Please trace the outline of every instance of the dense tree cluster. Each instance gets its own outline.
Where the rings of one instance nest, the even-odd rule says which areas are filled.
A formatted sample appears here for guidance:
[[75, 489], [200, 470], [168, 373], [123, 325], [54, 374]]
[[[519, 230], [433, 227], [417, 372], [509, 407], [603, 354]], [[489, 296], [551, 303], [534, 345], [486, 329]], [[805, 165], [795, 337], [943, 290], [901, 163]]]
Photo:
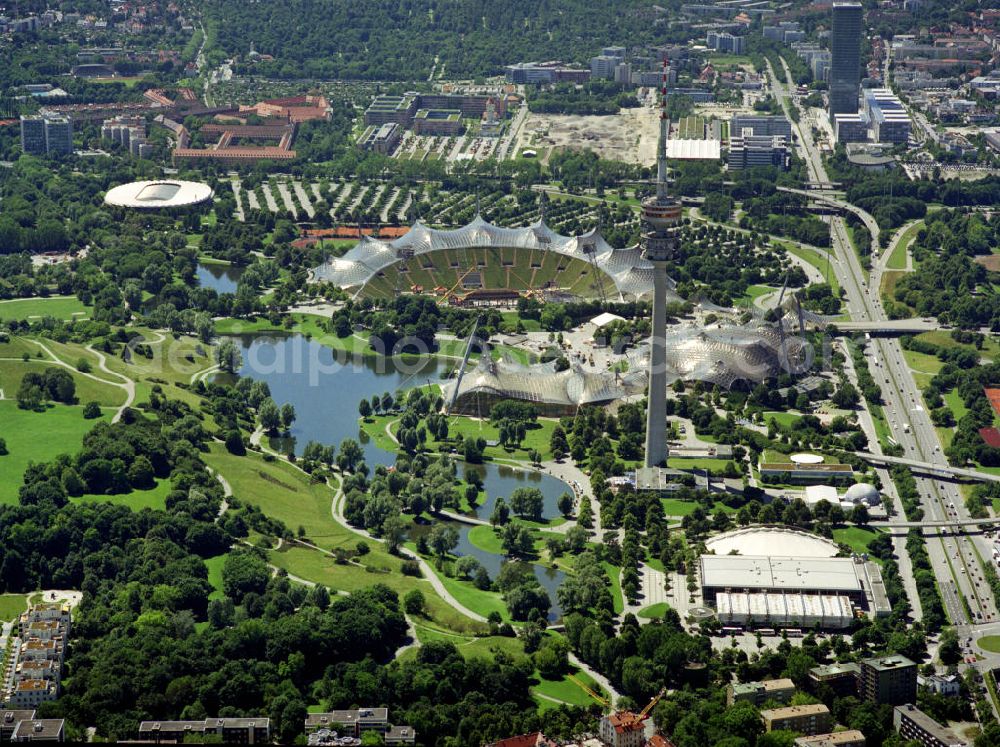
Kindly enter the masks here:
[[335, 5], [307, 0], [299, 0], [293, 6], [269, 2], [249, 6], [234, 0], [214, 0], [205, 7], [210, 25], [224, 51], [246, 57], [252, 43], [259, 52], [275, 56], [274, 62], [258, 62], [253, 72], [268, 77], [333, 79], [400, 80], [426, 80], [437, 62], [455, 80], [496, 74], [513, 61], [549, 59], [554, 46], [584, 61], [612, 39], [633, 45], [662, 40], [654, 34], [654, 11], [636, 0], [620, 0], [596, 10], [581, 0], [563, 0], [543, 6], [524, 2], [502, 3], [456, 0], [435, 3], [419, 0], [399, 5], [385, 4]]

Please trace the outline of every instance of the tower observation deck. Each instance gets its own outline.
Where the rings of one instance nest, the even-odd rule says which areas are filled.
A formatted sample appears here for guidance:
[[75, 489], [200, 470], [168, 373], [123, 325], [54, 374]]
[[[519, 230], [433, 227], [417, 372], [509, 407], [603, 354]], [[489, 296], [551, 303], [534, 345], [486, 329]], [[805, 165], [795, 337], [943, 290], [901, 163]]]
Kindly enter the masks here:
[[665, 465], [668, 454], [666, 435], [666, 394], [667, 380], [666, 325], [667, 263], [677, 258], [680, 242], [678, 231], [682, 213], [681, 204], [668, 195], [666, 153], [667, 129], [666, 103], [667, 61], [664, 60], [660, 97], [660, 127], [657, 148], [657, 173], [656, 194], [642, 202], [642, 215], [648, 229], [643, 235], [644, 255], [653, 265], [653, 300], [648, 383], [648, 399], [645, 456], [645, 466], [650, 467]]

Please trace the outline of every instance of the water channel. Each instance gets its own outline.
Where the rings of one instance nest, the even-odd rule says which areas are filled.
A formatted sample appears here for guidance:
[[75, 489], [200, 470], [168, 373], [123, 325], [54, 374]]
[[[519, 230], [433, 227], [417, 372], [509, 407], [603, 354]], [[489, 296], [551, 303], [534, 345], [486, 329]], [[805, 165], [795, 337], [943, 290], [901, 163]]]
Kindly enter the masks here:
[[[289, 401], [296, 409], [296, 419], [288, 437], [270, 439], [269, 446], [278, 451], [300, 453], [308, 441], [337, 445], [347, 438], [358, 439], [369, 467], [395, 464], [395, 454], [380, 448], [359, 428], [357, 404], [361, 399], [441, 382], [447, 378], [455, 362], [433, 358], [403, 361], [381, 357], [366, 357], [333, 350], [298, 334], [268, 334], [239, 335], [233, 338], [241, 347], [243, 364], [239, 374], [267, 382], [273, 398], [279, 405]], [[566, 484], [550, 475], [491, 463], [476, 465], [458, 462], [459, 475], [472, 470], [480, 475], [487, 496], [474, 510], [474, 516], [488, 520], [499, 497], [508, 498], [517, 487], [537, 487], [544, 496], [543, 518], [548, 519], [558, 516], [557, 499], [563, 492], [572, 492]], [[466, 523], [454, 522], [460, 538], [456, 554], [475, 556], [494, 579], [504, 558], [475, 547], [467, 538], [471, 527]], [[561, 571], [536, 565], [532, 568], [553, 602], [548, 616], [554, 621], [560, 614], [555, 593], [565, 574]]]

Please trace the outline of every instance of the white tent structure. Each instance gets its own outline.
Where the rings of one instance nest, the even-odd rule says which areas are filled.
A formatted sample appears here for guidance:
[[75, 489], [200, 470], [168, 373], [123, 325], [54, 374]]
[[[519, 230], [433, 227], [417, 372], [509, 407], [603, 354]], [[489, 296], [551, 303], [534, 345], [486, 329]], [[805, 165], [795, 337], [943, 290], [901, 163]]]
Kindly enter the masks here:
[[527, 227], [505, 228], [493, 225], [478, 215], [473, 221], [459, 229], [445, 230], [432, 228], [418, 221], [403, 236], [389, 242], [366, 236], [341, 257], [331, 258], [311, 271], [313, 281], [326, 281], [346, 290], [358, 291], [381, 271], [400, 261], [442, 250], [486, 248], [491, 249], [514, 248], [547, 251], [582, 260], [592, 264], [608, 275], [623, 298], [636, 298], [649, 295], [652, 291], [652, 264], [642, 258], [639, 246], [616, 250], [595, 230], [579, 236], [564, 236], [553, 231], [541, 220]]

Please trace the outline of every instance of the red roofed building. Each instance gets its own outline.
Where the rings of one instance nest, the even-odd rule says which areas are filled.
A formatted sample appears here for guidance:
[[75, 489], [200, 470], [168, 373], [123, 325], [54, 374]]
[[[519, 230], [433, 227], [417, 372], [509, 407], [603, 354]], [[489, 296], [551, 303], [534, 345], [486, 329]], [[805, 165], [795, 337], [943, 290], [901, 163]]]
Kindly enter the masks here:
[[602, 717], [599, 727], [599, 737], [602, 742], [610, 747], [643, 747], [645, 743], [645, 720], [632, 711], [619, 711]]
[[287, 97], [263, 101], [252, 106], [240, 106], [240, 112], [253, 112], [264, 118], [280, 118], [294, 123], [327, 118], [330, 106], [324, 96], [306, 96]]
[[662, 735], [656, 734], [651, 737], [646, 743], [646, 747], [675, 747], [675, 745], [668, 739]]
[[1000, 431], [994, 427], [989, 427], [985, 428], [980, 428], [978, 432], [985, 443], [992, 448], [1000, 448]]

